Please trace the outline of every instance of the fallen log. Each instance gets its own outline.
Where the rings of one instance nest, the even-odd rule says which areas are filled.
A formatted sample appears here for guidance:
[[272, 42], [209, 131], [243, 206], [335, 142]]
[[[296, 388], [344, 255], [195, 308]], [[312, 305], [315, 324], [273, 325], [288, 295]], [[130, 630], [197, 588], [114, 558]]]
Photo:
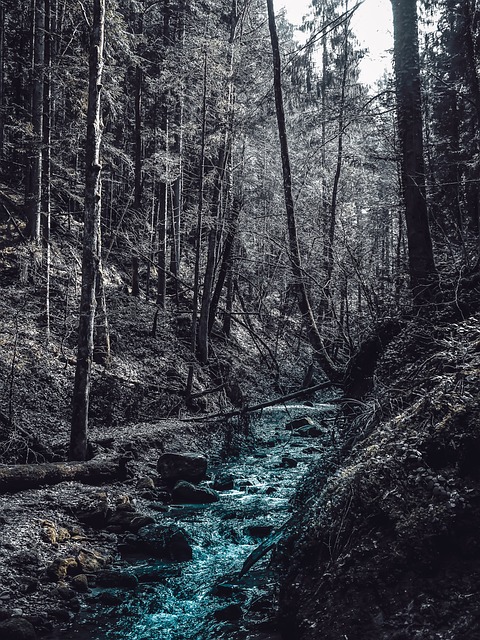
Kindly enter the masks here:
[[[329, 381], [306, 388], [301, 389], [286, 395], [255, 405], [242, 407], [241, 409], [233, 411], [186, 418], [182, 418], [181, 422], [203, 422], [212, 420], [225, 419], [244, 415], [270, 407], [275, 405], [284, 403], [290, 400], [298, 398], [306, 394], [328, 388], [338, 386]], [[334, 401], [328, 400], [328, 404], [336, 402]]]
[[117, 480], [124, 480], [128, 474], [125, 458], [98, 460], [94, 459], [86, 462], [69, 462], [34, 464], [0, 465], [0, 494], [20, 491], [27, 489], [35, 489], [45, 485], [53, 485], [68, 481], [73, 481], [91, 485], [98, 485]]

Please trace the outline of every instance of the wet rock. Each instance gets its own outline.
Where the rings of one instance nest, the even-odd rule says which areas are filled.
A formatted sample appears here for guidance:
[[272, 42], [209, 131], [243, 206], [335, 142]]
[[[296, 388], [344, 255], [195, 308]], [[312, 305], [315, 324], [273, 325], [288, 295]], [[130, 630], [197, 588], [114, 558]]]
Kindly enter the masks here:
[[242, 616], [242, 609], [240, 605], [236, 603], [232, 603], [226, 607], [219, 609], [214, 612], [214, 618], [219, 622], [231, 622], [239, 620]]
[[251, 525], [246, 528], [246, 532], [249, 536], [257, 538], [265, 538], [269, 536], [273, 531], [273, 526], [264, 524], [257, 524], [255, 525]]
[[57, 595], [62, 599], [66, 601], [71, 600], [75, 595], [75, 594], [74, 590], [66, 585], [59, 585], [52, 593]]
[[300, 429], [302, 427], [309, 426], [313, 426], [314, 424], [313, 420], [309, 417], [305, 417], [297, 418], [290, 421], [286, 423], [285, 428], [287, 430], [291, 430], [291, 431]]
[[144, 550], [148, 552], [155, 557], [162, 559], [167, 559], [179, 561], [191, 560], [192, 556], [192, 549], [188, 535], [185, 531], [176, 525], [172, 524], [168, 525], [161, 525], [157, 524], [142, 528], [138, 531], [139, 541], [139, 546]]
[[123, 603], [125, 597], [119, 593], [115, 593], [107, 591], [101, 593], [98, 597], [98, 601], [107, 606], [117, 606]]
[[71, 579], [71, 585], [74, 590], [79, 593], [87, 593], [89, 590], [89, 586], [87, 576], [84, 574], [80, 574], [76, 576]]
[[326, 432], [324, 428], [314, 425], [312, 426], [306, 426], [299, 428], [301, 429], [296, 430], [295, 435], [301, 437], [307, 437], [316, 438], [325, 436]]
[[136, 487], [139, 490], [147, 490], [151, 489], [154, 490], [155, 488], [155, 484], [153, 479], [149, 477], [142, 477], [137, 480]]
[[162, 566], [158, 564], [146, 567], [135, 568], [135, 574], [141, 584], [157, 584], [163, 581], [167, 578], [178, 577], [181, 575], [181, 567], [177, 565], [168, 565]]
[[174, 502], [182, 504], [208, 504], [216, 502], [219, 500], [219, 495], [215, 490], [196, 486], [191, 483], [184, 481], [180, 481], [173, 487], [172, 497]]
[[94, 551], [82, 549], [78, 554], [76, 559], [79, 567], [82, 573], [95, 573], [99, 571], [104, 568], [107, 562], [106, 558], [100, 554]]
[[162, 479], [167, 482], [173, 483], [179, 480], [184, 480], [192, 482], [199, 482], [205, 478], [207, 466], [207, 460], [205, 456], [197, 453], [164, 453], [159, 458], [157, 464], [157, 469]]
[[136, 515], [131, 521], [129, 527], [130, 531], [136, 533], [140, 529], [149, 525], [154, 524], [155, 520], [150, 516]]
[[68, 557], [66, 558], [58, 558], [49, 565], [46, 570], [49, 577], [53, 580], [58, 582], [65, 580], [67, 574], [71, 574], [75, 573], [78, 569], [78, 564], [76, 559], [72, 557]]
[[232, 598], [235, 592], [236, 588], [235, 586], [227, 583], [222, 583], [214, 586], [211, 592], [211, 595], [221, 598]]
[[234, 479], [233, 475], [229, 474], [221, 474], [216, 476], [213, 484], [213, 489], [217, 491], [226, 491], [234, 489]]
[[171, 495], [169, 491], [164, 489], [153, 489], [155, 490], [150, 490], [142, 492], [141, 496], [146, 499], [152, 501], [156, 502], [160, 502], [164, 504], [171, 502]]
[[48, 612], [49, 616], [54, 618], [62, 622], [69, 622], [71, 614], [70, 613], [66, 608], [52, 608], [48, 610]]
[[238, 489], [241, 490], [245, 490], [253, 486], [253, 483], [249, 480], [240, 480], [237, 484]]
[[120, 533], [130, 528], [130, 524], [137, 514], [128, 510], [118, 510], [108, 519], [107, 530], [116, 533]]
[[132, 573], [128, 571], [114, 570], [106, 570], [101, 572], [97, 575], [96, 582], [97, 586], [109, 588], [118, 588], [135, 589], [138, 585], [138, 578]]
[[295, 459], [289, 456], [283, 456], [282, 459], [281, 466], [283, 467], [290, 468], [294, 468], [298, 466], [298, 461]]
[[0, 637], [3, 640], [36, 640], [37, 636], [33, 626], [27, 619], [20, 617], [13, 617], [0, 623]]

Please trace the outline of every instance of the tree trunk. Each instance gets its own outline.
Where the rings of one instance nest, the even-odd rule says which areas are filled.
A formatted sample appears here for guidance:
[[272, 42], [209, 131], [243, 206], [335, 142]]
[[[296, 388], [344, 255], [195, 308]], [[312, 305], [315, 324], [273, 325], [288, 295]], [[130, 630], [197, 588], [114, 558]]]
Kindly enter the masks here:
[[36, 489], [46, 485], [54, 485], [63, 482], [77, 482], [96, 485], [124, 479], [128, 476], [125, 461], [121, 460], [93, 460], [81, 463], [73, 462], [15, 465], [0, 465], [0, 494], [20, 491], [28, 489]]
[[431, 299], [436, 287], [436, 273], [431, 236], [429, 228], [427, 202], [426, 197], [421, 94], [418, 36], [417, 0], [392, 0], [394, 29], [394, 48], [397, 106], [398, 132], [401, 151], [401, 163], [402, 183], [407, 231], [410, 283], [414, 305], [422, 305]]
[[85, 154], [86, 173], [85, 178], [85, 197], [82, 272], [82, 281], [76, 369], [72, 405], [72, 415], [69, 460], [85, 460], [87, 452], [88, 417], [91, 371], [93, 354], [96, 298], [96, 281], [100, 268], [100, 257], [101, 185], [100, 151], [102, 126], [101, 119], [101, 90], [103, 62], [105, 11], [105, 0], [93, 0], [93, 22], [89, 61], [89, 86], [87, 116], [87, 132]]
[[191, 339], [193, 356], [196, 356], [197, 344], [198, 310], [200, 279], [201, 245], [201, 239], [203, 227], [204, 192], [205, 172], [205, 155], [206, 137], [207, 115], [207, 53], [205, 50], [204, 57], [203, 90], [202, 121], [201, 148], [200, 160], [198, 200], [196, 234], [196, 246], [194, 276], [193, 302], [192, 323], [192, 334]]
[[235, 198], [233, 198], [231, 215], [227, 223], [227, 229], [226, 234], [218, 277], [212, 297], [210, 306], [209, 323], [208, 329], [210, 334], [212, 330], [220, 299], [225, 282], [227, 278], [227, 274], [231, 271], [232, 263], [232, 258], [233, 248], [238, 228], [238, 220], [241, 209], [241, 203]]
[[3, 3], [0, 6], [0, 161], [3, 162], [4, 156], [4, 145], [5, 137], [4, 135], [5, 119], [3, 111], [4, 107], [4, 84], [5, 62], [5, 9]]
[[[225, 148], [221, 150], [218, 165], [218, 170], [213, 192], [212, 222], [208, 237], [208, 243], [206, 264], [202, 295], [202, 300], [198, 328], [198, 349], [200, 361], [204, 364], [208, 363], [209, 353], [209, 321], [214, 279], [217, 247], [218, 229], [220, 214], [220, 207], [223, 182], [226, 165], [228, 161], [228, 153]], [[224, 145], [228, 145], [227, 140]]]
[[34, 0], [33, 52], [32, 85], [32, 103], [31, 107], [32, 123], [32, 138], [30, 146], [28, 166], [29, 176], [26, 198], [27, 221], [26, 236], [38, 243], [40, 242], [41, 234], [42, 172], [43, 109], [44, 73], [45, 43], [45, 0]]
[[273, 56], [274, 74], [274, 88], [277, 119], [281, 150], [284, 192], [289, 240], [289, 257], [292, 269], [295, 290], [299, 308], [306, 330], [309, 341], [315, 352], [317, 358], [326, 375], [332, 380], [337, 380], [339, 376], [338, 372], [325, 351], [322, 339], [318, 330], [308, 296], [304, 280], [300, 257], [292, 189], [292, 182], [286, 128], [281, 80], [281, 60], [273, 6], [273, 0], [267, 0], [270, 33]]
[[51, 135], [52, 97], [52, 25], [50, 0], [45, 0], [45, 42], [44, 59], [45, 65], [44, 84], [43, 107], [43, 167], [42, 172], [43, 176], [43, 217], [42, 221], [45, 252], [45, 270], [46, 286], [45, 301], [46, 335], [47, 345], [50, 340], [50, 302], [51, 268], [51, 153]]

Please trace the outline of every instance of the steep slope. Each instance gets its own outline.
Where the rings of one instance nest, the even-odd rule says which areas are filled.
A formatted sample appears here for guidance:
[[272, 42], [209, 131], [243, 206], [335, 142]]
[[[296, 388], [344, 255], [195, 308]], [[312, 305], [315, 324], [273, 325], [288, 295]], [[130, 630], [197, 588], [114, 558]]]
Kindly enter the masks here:
[[480, 582], [480, 408], [477, 401], [480, 378], [480, 322], [478, 317], [441, 327], [422, 322], [411, 323], [388, 347], [376, 370], [374, 391], [344, 425], [345, 440], [352, 450], [330, 474], [328, 469], [314, 469], [303, 484], [296, 501], [297, 524], [279, 554], [283, 575], [280, 602], [285, 638], [318, 639], [397, 639], [454, 640], [480, 638], [479, 586]]

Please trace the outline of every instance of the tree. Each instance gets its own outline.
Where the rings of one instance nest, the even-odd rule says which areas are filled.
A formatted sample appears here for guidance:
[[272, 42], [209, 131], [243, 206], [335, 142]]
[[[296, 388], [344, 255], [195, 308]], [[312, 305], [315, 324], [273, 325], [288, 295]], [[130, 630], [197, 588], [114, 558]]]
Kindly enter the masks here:
[[283, 101], [281, 77], [281, 60], [273, 4], [273, 0], [267, 0], [269, 26], [273, 57], [275, 102], [281, 151], [283, 182], [289, 241], [289, 249], [293, 280], [293, 285], [297, 298], [299, 308], [307, 333], [310, 342], [315, 351], [316, 356], [327, 376], [333, 380], [338, 379], [338, 374], [333, 364], [325, 352], [323, 342], [317, 327], [309, 299], [302, 269], [292, 189], [292, 180]]
[[426, 194], [422, 114], [418, 34], [417, 0], [392, 0], [394, 31], [394, 52], [396, 87], [398, 131], [400, 145], [402, 185], [407, 230], [410, 284], [414, 305], [421, 305], [430, 299], [435, 288], [436, 271], [429, 225]]
[[82, 270], [82, 281], [76, 369], [72, 405], [72, 415], [69, 460], [85, 460], [87, 455], [88, 413], [89, 405], [91, 371], [93, 355], [96, 300], [96, 280], [101, 269], [100, 236], [101, 210], [101, 175], [100, 152], [102, 126], [100, 109], [101, 103], [105, 18], [105, 0], [93, 0], [93, 22], [90, 48], [86, 146], [85, 151], [85, 185], [84, 228]]

